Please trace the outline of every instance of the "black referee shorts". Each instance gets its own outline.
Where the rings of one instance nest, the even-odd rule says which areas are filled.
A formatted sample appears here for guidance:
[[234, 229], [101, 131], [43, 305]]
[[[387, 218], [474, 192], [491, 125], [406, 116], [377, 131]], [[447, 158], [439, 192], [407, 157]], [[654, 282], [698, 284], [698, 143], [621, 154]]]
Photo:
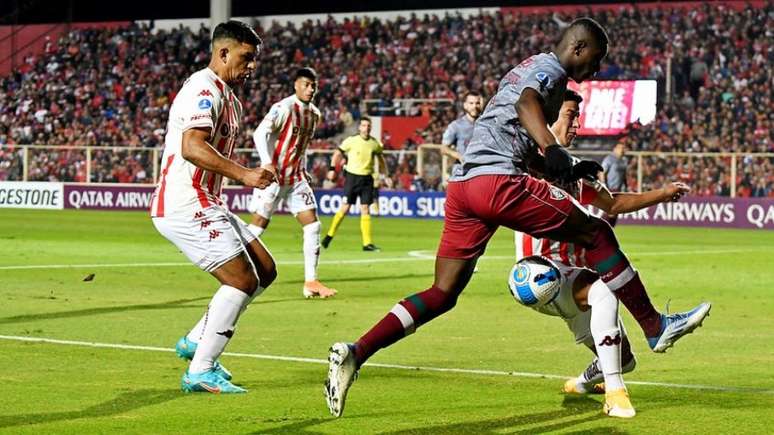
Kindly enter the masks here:
[[357, 175], [345, 171], [346, 180], [345, 181], [344, 190], [346, 198], [348, 204], [354, 205], [359, 197], [361, 205], [370, 205], [373, 201], [374, 181], [372, 175]]

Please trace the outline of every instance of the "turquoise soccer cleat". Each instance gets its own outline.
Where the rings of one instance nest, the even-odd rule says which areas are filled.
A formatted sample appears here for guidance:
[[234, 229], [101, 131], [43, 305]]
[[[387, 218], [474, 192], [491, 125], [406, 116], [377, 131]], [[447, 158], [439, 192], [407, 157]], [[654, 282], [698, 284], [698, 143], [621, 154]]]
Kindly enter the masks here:
[[237, 386], [217, 374], [214, 369], [206, 372], [192, 374], [186, 371], [181, 380], [181, 390], [187, 393], [196, 392], [207, 392], [215, 394], [226, 394], [247, 393], [246, 389]]
[[[188, 339], [187, 336], [184, 336], [178, 340], [175, 346], [175, 351], [178, 357], [189, 361], [193, 359], [198, 344]], [[230, 371], [229, 371], [216, 360], [213, 365], [213, 371], [227, 381], [230, 381], [233, 377]]]

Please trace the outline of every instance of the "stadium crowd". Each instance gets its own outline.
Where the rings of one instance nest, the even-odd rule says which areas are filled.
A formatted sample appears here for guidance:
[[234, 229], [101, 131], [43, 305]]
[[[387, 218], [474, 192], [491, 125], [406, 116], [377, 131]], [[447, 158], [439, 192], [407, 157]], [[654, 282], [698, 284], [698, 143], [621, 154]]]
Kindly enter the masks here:
[[[333, 148], [332, 139], [359, 118], [362, 100], [378, 99], [387, 105], [400, 98], [453, 98], [471, 89], [492, 96], [502, 75], [522, 58], [549, 49], [557, 35], [572, 16], [558, 13], [528, 14], [503, 13], [465, 18], [458, 15], [409, 17], [386, 21], [367, 17], [342, 20], [308, 21], [300, 25], [274, 23], [267, 29], [258, 29], [265, 43], [258, 70], [242, 94], [245, 132], [238, 147], [252, 148], [251, 133], [271, 104], [290, 93], [290, 75], [298, 65], [314, 66], [321, 77], [316, 102], [324, 115], [311, 148]], [[774, 8], [770, 2], [764, 6], [737, 11], [718, 3], [688, 8], [667, 6], [651, 9], [598, 10], [590, 14], [608, 29], [613, 43], [599, 79], [653, 78], [660, 81], [662, 102], [656, 120], [647, 126], [633, 125], [622, 139], [631, 151], [774, 152], [772, 85], [774, 58]], [[186, 76], [205, 65], [209, 49], [209, 29], [162, 31], [135, 24], [122, 29], [76, 30], [48, 45], [44, 53], [30, 57], [9, 76], [0, 78], [0, 145], [27, 144], [162, 147], [168, 107]], [[696, 184], [700, 194], [722, 194], [729, 191], [729, 165], [715, 158], [654, 159], [645, 167], [645, 181], [656, 184], [677, 173]], [[152, 160], [147, 153], [125, 152], [119, 155], [93, 152], [91, 181], [149, 182], [152, 177]], [[85, 181], [85, 154], [79, 150], [29, 153], [29, 180]], [[774, 195], [772, 160], [752, 157], [739, 160], [737, 193]], [[415, 179], [416, 160], [408, 153], [389, 158], [392, 188], [436, 189], [441, 183]], [[418, 142], [439, 143], [445, 126], [458, 115], [459, 107], [445, 106], [433, 111], [431, 124], [408, 144], [392, 144], [397, 149], [412, 149]], [[0, 149], [0, 178], [20, 177], [20, 153], [12, 148]], [[328, 162], [323, 156], [309, 158], [309, 168], [318, 185], [323, 184]], [[663, 99], [668, 57], [671, 61], [672, 101]]]

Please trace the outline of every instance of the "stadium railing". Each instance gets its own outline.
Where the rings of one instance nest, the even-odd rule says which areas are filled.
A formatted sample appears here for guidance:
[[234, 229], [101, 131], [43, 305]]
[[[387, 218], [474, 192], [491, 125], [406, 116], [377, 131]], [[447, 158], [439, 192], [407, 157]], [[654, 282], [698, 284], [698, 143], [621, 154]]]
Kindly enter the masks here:
[[[90, 183], [117, 183], [152, 184], [158, 179], [161, 150], [157, 148], [81, 146], [24, 145], [0, 145], [0, 181], [70, 181]], [[771, 196], [774, 189], [774, 153], [703, 153], [630, 151], [626, 154], [629, 160], [628, 183], [630, 191], [641, 191], [660, 186], [671, 181], [682, 181], [692, 185], [695, 194], [702, 196], [750, 196], [758, 187], [757, 196]], [[453, 162], [442, 156], [439, 144], [423, 144], [416, 150], [384, 150], [391, 180], [387, 186], [396, 190], [443, 190]], [[307, 169], [315, 186], [323, 186], [334, 149], [309, 149], [307, 153]], [[235, 159], [244, 165], [255, 166], [259, 164], [258, 153], [252, 149], [237, 149]], [[573, 150], [576, 156], [601, 161], [610, 152], [602, 151]]]

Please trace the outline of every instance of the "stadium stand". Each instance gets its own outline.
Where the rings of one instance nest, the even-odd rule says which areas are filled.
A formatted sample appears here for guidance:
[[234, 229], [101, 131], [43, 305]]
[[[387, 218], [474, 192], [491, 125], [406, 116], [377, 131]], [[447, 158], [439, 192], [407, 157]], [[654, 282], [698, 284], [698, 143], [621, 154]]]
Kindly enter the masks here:
[[[288, 74], [301, 64], [315, 66], [321, 78], [317, 102], [324, 116], [311, 149], [331, 149], [335, 144], [330, 140], [360, 116], [362, 99], [389, 101], [402, 98], [452, 98], [472, 89], [492, 96], [501, 76], [523, 57], [549, 48], [555, 36], [572, 17], [565, 13], [502, 14], [464, 18], [460, 16], [414, 16], [386, 21], [370, 18], [308, 21], [299, 26], [275, 23], [267, 29], [258, 29], [266, 42], [258, 70], [243, 94], [245, 131], [239, 147], [252, 148], [250, 134], [270, 105], [287, 95]], [[774, 152], [772, 90], [774, 7], [770, 2], [760, 7], [747, 6], [741, 12], [717, 3], [689, 8], [668, 6], [646, 9], [595, 10], [591, 15], [609, 29], [613, 43], [600, 79], [653, 78], [665, 83], [667, 57], [671, 57], [672, 101], [661, 104], [655, 123], [632, 126], [622, 138], [631, 150], [667, 152]], [[28, 56], [22, 66], [0, 80], [0, 145], [28, 144], [157, 147], [162, 146], [167, 108], [183, 78], [203, 66], [208, 53], [207, 28], [158, 31], [144, 25], [133, 24], [116, 28], [71, 30], [39, 54]], [[647, 157], [643, 187], [656, 185], [677, 173], [694, 183], [700, 195], [728, 194], [730, 162], [715, 158], [652, 159]], [[125, 152], [118, 154], [96, 153], [92, 154], [92, 181], [152, 182], [152, 160], [150, 154]], [[28, 177], [32, 180], [85, 181], [83, 151], [61, 149], [54, 152], [32, 152]], [[774, 183], [771, 158], [750, 157], [737, 160], [737, 190], [739, 195], [772, 196]], [[439, 144], [444, 127], [458, 114], [458, 108], [446, 106], [433, 112], [429, 127], [405, 144], [391, 144], [396, 149], [412, 149], [420, 141]], [[394, 188], [424, 188], [413, 178], [417, 163], [405, 158], [388, 158]], [[0, 179], [20, 179], [20, 154], [7, 147], [1, 152]], [[328, 161], [316, 155], [310, 159], [310, 170], [317, 185], [322, 184]], [[617, 40], [639, 41], [635, 44], [614, 44]]]

